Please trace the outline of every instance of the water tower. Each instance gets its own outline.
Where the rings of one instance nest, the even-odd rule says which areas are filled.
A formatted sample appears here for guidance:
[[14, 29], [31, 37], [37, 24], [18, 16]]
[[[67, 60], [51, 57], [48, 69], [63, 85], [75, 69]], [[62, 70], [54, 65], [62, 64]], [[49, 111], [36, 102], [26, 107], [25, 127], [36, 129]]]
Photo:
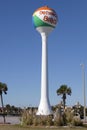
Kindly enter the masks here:
[[47, 39], [48, 35], [55, 27], [57, 23], [58, 19], [57, 20], [57, 15], [55, 11], [47, 6], [43, 6], [43, 7], [37, 9], [33, 14], [33, 22], [34, 26], [39, 33], [41, 34], [42, 42], [42, 59], [41, 74], [41, 94], [40, 103], [38, 108], [37, 115], [48, 115], [52, 114], [51, 108], [49, 100], [48, 84], [48, 63], [47, 48]]

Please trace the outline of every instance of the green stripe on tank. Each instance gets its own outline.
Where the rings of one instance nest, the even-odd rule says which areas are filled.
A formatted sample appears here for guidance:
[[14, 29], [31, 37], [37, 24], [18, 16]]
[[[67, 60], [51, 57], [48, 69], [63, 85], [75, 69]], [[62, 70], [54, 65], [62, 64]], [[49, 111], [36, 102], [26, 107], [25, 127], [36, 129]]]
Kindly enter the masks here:
[[33, 17], [33, 20], [35, 27], [44, 26], [49, 26], [54, 28], [56, 27], [44, 22], [35, 15]]

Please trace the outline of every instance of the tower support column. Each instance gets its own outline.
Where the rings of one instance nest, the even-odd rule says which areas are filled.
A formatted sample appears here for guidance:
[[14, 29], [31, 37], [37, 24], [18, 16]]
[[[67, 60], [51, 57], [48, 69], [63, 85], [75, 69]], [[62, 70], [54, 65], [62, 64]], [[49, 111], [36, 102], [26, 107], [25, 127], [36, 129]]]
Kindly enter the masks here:
[[48, 87], [48, 57], [47, 42], [47, 34], [43, 32], [42, 34], [41, 32], [42, 42], [42, 59], [41, 74], [41, 96], [40, 103], [38, 109], [37, 115], [48, 115], [52, 114], [52, 113], [49, 101], [49, 97], [48, 94], [49, 96]]

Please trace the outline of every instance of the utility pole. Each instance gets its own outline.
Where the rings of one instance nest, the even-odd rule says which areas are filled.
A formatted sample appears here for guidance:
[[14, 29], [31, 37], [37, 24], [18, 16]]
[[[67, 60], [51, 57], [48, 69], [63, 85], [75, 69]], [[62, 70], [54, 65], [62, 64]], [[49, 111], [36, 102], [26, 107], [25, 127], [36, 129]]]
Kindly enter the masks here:
[[83, 84], [82, 82], [83, 86], [83, 92], [84, 104], [84, 120], [86, 123], [86, 101], [85, 88], [85, 75], [84, 64], [81, 64], [82, 70], [82, 80]]

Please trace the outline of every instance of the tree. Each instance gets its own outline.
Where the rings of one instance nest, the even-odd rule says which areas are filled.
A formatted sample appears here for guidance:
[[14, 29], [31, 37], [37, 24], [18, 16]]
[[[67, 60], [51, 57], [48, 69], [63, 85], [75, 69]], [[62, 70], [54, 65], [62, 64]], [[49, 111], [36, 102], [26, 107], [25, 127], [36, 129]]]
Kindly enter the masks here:
[[3, 94], [7, 94], [7, 89], [8, 91], [7, 85], [4, 83], [0, 82], [0, 95], [1, 99], [2, 109], [4, 121], [5, 124], [5, 116], [4, 109], [3, 98], [2, 94], [5, 93]]
[[7, 114], [10, 114], [11, 108], [10, 104], [7, 104], [6, 106], [6, 110]]
[[58, 96], [59, 95], [62, 95], [62, 97], [64, 108], [65, 110], [66, 99], [66, 95], [71, 95], [72, 91], [71, 92], [71, 88], [64, 84], [65, 85], [61, 85], [59, 89], [58, 88], [56, 92]]

